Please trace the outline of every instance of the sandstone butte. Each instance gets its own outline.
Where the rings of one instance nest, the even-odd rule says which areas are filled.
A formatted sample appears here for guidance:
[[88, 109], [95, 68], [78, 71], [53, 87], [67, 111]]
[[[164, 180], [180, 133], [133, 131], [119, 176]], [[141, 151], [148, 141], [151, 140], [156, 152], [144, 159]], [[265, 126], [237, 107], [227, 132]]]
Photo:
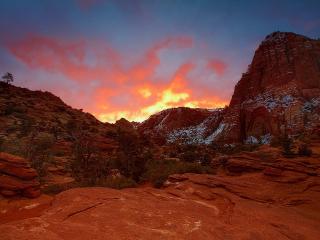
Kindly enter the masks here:
[[170, 142], [181, 141], [194, 144], [209, 144], [213, 142], [230, 144], [240, 142], [253, 141], [264, 143], [269, 142], [271, 136], [280, 136], [285, 130], [288, 134], [297, 135], [305, 134], [319, 135], [320, 129], [320, 40], [313, 39], [297, 34], [289, 32], [274, 32], [265, 38], [256, 50], [252, 61], [247, 70], [236, 85], [229, 106], [223, 109], [210, 110], [181, 108], [165, 110], [152, 116], [137, 127], [142, 133], [160, 140], [160, 142]]

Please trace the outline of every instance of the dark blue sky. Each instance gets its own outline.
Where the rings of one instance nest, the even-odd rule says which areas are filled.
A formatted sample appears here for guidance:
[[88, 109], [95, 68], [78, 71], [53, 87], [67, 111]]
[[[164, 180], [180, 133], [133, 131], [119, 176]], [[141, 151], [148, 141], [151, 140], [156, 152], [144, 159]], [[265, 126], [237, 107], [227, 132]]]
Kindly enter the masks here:
[[146, 118], [149, 114], [164, 108], [182, 105], [196, 107], [215, 107], [228, 103], [235, 84], [250, 62], [256, 47], [265, 36], [274, 31], [291, 31], [315, 38], [320, 37], [320, 1], [249, 1], [179, 0], [28, 0], [1, 0], [0, 28], [1, 32], [0, 45], [0, 72], [11, 71], [16, 77], [16, 84], [32, 88], [52, 91], [74, 107], [84, 108], [103, 120], [113, 121], [122, 116], [132, 119], [139, 120]]

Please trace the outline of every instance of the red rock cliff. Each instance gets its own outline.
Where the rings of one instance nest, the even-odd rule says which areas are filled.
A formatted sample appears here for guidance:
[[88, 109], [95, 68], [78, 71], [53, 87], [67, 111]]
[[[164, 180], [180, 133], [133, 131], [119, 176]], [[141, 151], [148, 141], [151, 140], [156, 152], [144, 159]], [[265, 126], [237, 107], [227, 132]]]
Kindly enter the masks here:
[[320, 41], [309, 38], [298, 34], [286, 32], [274, 32], [266, 37], [256, 51], [252, 62], [248, 69], [236, 86], [227, 113], [224, 118], [225, 130], [220, 139], [227, 142], [244, 141], [253, 136], [258, 141], [261, 136], [272, 135], [279, 135], [285, 128], [291, 134], [302, 134], [305, 130], [313, 132], [318, 128], [319, 116], [320, 94]]

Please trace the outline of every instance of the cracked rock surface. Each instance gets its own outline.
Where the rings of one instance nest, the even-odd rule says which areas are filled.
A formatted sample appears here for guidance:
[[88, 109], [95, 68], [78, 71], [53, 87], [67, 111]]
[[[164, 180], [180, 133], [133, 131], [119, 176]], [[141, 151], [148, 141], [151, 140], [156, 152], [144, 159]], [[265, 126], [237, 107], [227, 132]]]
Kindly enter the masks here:
[[[224, 162], [225, 173], [220, 169], [218, 175], [207, 175], [187, 174], [170, 176], [164, 189], [156, 189], [147, 187], [119, 190], [104, 188], [78, 188], [69, 190], [56, 195], [46, 209], [38, 214], [32, 214], [26, 219], [8, 221], [0, 226], [1, 240], [44, 239], [54, 240], [63, 239], [150, 239], [236, 239], [269, 239], [318, 240], [320, 235], [320, 182], [318, 172], [311, 168], [306, 167], [310, 162], [317, 169], [317, 158], [298, 158], [283, 160], [279, 165], [271, 156], [269, 161], [259, 161], [255, 154], [243, 153], [242, 155]], [[32, 211], [35, 199], [30, 201], [23, 209]], [[250, 164], [255, 157], [256, 166], [251, 169]], [[230, 172], [238, 167], [242, 171]], [[266, 162], [273, 163], [270, 167]]]

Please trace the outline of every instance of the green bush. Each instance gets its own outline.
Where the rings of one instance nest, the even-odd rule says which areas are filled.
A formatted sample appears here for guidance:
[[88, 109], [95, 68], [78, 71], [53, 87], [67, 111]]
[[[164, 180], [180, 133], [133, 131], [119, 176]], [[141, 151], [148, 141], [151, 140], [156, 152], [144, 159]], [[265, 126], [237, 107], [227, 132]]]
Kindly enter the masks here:
[[199, 173], [197, 174], [206, 173], [211, 173], [211, 168], [202, 166], [202, 165], [198, 163], [180, 162], [173, 161], [167, 160], [157, 160], [159, 161], [154, 161], [148, 162], [146, 172], [144, 176], [144, 180], [150, 182], [154, 185], [153, 186], [158, 188], [161, 187], [168, 177], [169, 176], [173, 174], [194, 173]]
[[52, 149], [55, 142], [53, 135], [46, 133], [40, 133], [35, 136], [30, 136], [27, 140], [26, 138], [26, 143], [24, 147], [24, 157], [25, 157], [31, 161], [31, 166], [36, 169], [40, 177], [46, 175], [46, 173], [45, 164], [51, 161], [51, 160], [53, 153]]
[[80, 186], [73, 183], [72, 184], [60, 185], [58, 184], [50, 185], [46, 187], [42, 190], [42, 193], [50, 195], [55, 195], [59, 193], [67, 190], [73, 188], [78, 187]]
[[137, 185], [137, 184], [133, 179], [124, 177], [125, 176], [116, 177], [108, 176], [101, 184], [101, 186], [106, 187], [117, 189], [129, 188], [136, 187]]

